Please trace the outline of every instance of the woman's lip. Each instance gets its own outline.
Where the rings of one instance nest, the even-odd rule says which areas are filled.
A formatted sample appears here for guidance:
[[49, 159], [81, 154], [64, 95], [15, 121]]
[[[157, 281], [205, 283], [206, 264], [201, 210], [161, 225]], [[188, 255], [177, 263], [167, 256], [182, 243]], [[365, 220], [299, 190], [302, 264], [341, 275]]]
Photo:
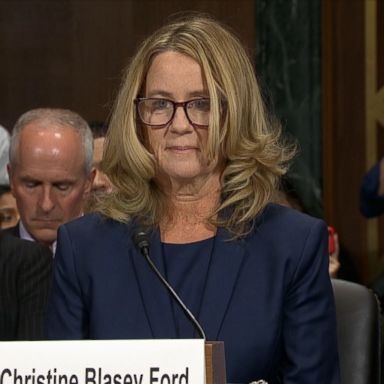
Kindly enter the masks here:
[[167, 149], [175, 151], [182, 151], [195, 150], [198, 148], [191, 146], [169, 146]]

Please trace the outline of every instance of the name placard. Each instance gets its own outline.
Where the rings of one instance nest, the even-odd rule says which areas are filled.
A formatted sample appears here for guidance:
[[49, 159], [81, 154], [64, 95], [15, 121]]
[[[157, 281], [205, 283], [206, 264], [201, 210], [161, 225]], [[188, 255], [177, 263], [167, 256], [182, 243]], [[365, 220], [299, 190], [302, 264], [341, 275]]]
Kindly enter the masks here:
[[200, 339], [187, 340], [183, 339], [171, 340], [101, 340], [0, 342], [0, 384], [201, 384], [205, 383], [205, 369], [204, 340]]

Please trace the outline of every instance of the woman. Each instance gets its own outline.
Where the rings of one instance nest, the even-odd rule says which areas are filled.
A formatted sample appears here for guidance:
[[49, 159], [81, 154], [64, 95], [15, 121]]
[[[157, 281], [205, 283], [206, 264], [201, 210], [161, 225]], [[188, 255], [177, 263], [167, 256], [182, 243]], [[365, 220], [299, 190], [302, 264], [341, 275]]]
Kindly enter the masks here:
[[328, 275], [327, 228], [323, 222], [270, 202], [280, 175], [284, 172], [293, 151], [280, 143], [279, 132], [266, 114], [251, 64], [238, 40], [218, 23], [207, 18], [196, 16], [174, 22], [157, 31], [142, 44], [129, 66], [113, 112], [105, 150], [104, 169], [113, 184], [113, 192], [100, 201], [97, 214], [86, 216], [61, 228], [56, 259], [54, 286], [49, 307], [48, 337], [59, 339], [94, 338], [98, 339], [195, 337], [193, 327], [174, 303], [140, 254], [132, 239], [140, 226], [147, 228], [151, 258], [198, 319], [209, 340], [224, 340], [228, 382], [245, 383], [262, 378], [271, 383], [338, 383], [338, 364], [333, 296]]

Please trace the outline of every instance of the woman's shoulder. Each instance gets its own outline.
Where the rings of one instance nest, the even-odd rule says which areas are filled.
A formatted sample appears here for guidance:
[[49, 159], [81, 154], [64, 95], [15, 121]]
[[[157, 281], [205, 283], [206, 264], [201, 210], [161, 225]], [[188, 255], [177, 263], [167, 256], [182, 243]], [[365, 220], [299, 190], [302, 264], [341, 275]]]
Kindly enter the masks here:
[[273, 203], [269, 203], [264, 209], [257, 219], [250, 237], [258, 240], [263, 239], [268, 243], [270, 242], [277, 246], [289, 245], [292, 249], [298, 246], [304, 246], [308, 240], [316, 242], [325, 238], [327, 231], [327, 226], [323, 220], [306, 214], [292, 208]]
[[68, 247], [75, 250], [85, 258], [92, 257], [93, 259], [96, 255], [105, 253], [107, 249], [109, 253], [113, 246], [115, 249], [128, 249], [132, 244], [132, 236], [133, 228], [131, 223], [123, 223], [97, 213], [87, 213], [87, 214], [63, 225], [59, 228], [57, 240], [57, 250], [56, 254], [61, 253]]
[[328, 254], [327, 249], [328, 245], [327, 228], [326, 223], [321, 219], [307, 215], [294, 209], [276, 204], [269, 204], [264, 209], [246, 243], [247, 249], [250, 255], [269, 255], [261, 260], [274, 270], [282, 268], [287, 279], [286, 281], [293, 281], [294, 276], [299, 276], [302, 271], [306, 273], [311, 270], [311, 266], [320, 265], [324, 265], [324, 271], [328, 274]]
[[115, 220], [97, 213], [88, 213], [82, 216], [63, 225], [59, 228], [59, 232], [66, 232], [72, 237], [86, 238], [90, 236], [94, 237], [96, 240], [99, 235], [103, 237], [107, 234], [122, 231], [126, 232], [128, 227], [126, 223], [119, 222]]
[[324, 221], [322, 219], [306, 214], [295, 209], [278, 204], [274, 203], [269, 203], [264, 209], [257, 219], [256, 222], [256, 228], [264, 225], [282, 226], [284, 227], [288, 225], [294, 229], [305, 228], [320, 225], [320, 226], [325, 225]]

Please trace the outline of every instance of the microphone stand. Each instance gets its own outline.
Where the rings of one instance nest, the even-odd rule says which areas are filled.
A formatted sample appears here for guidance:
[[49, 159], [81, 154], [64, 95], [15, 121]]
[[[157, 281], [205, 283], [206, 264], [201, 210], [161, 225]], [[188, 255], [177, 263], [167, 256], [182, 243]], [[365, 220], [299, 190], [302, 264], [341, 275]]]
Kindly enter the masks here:
[[139, 231], [133, 236], [133, 240], [136, 245], [146, 260], [152, 270], [157, 276], [165, 287], [170, 293], [173, 298], [177, 303], [183, 311], [186, 316], [193, 324], [199, 334], [200, 338], [206, 340], [206, 336], [204, 331], [201, 326], [192, 313], [186, 306], [178, 295], [167, 281], [162, 275], [155, 265], [151, 259], [149, 255], [149, 242], [146, 233], [143, 231]]
[[144, 231], [140, 230], [133, 235], [132, 239], [142, 255], [146, 260], [150, 267], [183, 311], [187, 318], [191, 321], [201, 337], [205, 342], [206, 381], [207, 384], [225, 384], [226, 382], [225, 357], [224, 352], [224, 342], [206, 342], [206, 336], [201, 326], [194, 316], [171, 286], [156, 267], [149, 255], [149, 241], [147, 235]]

